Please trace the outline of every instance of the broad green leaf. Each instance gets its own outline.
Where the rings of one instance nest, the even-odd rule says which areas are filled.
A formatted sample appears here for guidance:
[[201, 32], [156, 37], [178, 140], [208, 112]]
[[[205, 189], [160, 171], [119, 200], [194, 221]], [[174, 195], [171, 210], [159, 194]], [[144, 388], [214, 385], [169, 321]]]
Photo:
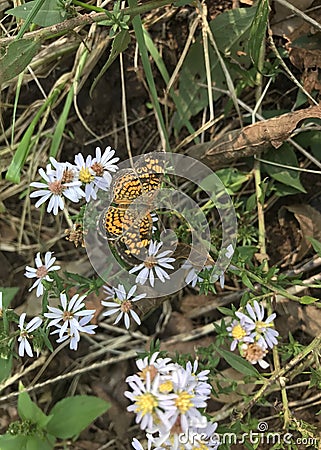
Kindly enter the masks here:
[[295, 189], [300, 192], [307, 193], [300, 181], [300, 172], [295, 170], [287, 169], [285, 166], [299, 167], [296, 155], [294, 151], [289, 144], [285, 143], [277, 149], [270, 149], [265, 158], [264, 159], [268, 160], [275, 163], [282, 165], [281, 167], [279, 166], [262, 163], [267, 173], [275, 180], [285, 185]]
[[313, 247], [317, 254], [321, 257], [321, 242], [320, 242], [317, 240], [311, 237], [307, 237], [307, 238], [311, 243]]
[[[210, 27], [216, 41], [218, 48], [225, 59], [225, 63], [233, 80], [237, 78], [242, 66], [249, 67], [251, 63], [249, 56], [246, 55], [247, 50], [247, 44], [250, 30], [256, 11], [256, 7], [249, 8], [238, 8], [222, 13], [210, 22]], [[174, 124], [177, 134], [185, 121], [198, 113], [208, 105], [208, 96], [206, 84], [206, 75], [204, 57], [204, 51], [201, 36], [196, 41], [190, 48], [187, 56], [184, 61], [180, 75], [178, 96], [181, 102], [181, 112], [177, 112], [174, 118]], [[209, 55], [212, 79], [215, 84], [215, 87], [226, 90], [227, 88], [226, 80], [217, 56], [212, 47], [209, 45]], [[217, 100], [222, 94], [214, 90], [213, 95], [214, 100]], [[242, 52], [246, 54], [242, 56], [239, 56]], [[244, 74], [248, 73], [245, 68]]]
[[19, 289], [18, 287], [0, 287], [0, 292], [2, 292], [2, 297], [3, 307], [4, 307], [8, 308], [11, 302], [15, 296]]
[[110, 405], [103, 400], [92, 396], [75, 396], [66, 398], [58, 402], [52, 409], [50, 413], [52, 417], [47, 426], [47, 430], [53, 435], [62, 439], [72, 438], [72, 437], [76, 436], [98, 417], [104, 413], [109, 409]]
[[41, 438], [40, 436], [36, 435], [31, 436], [27, 436], [26, 445], [26, 450], [52, 450], [54, 449], [54, 445], [56, 440], [54, 436], [51, 436], [47, 434], [45, 436]]
[[[320, 161], [321, 161], [321, 134], [319, 130], [318, 131], [314, 131], [310, 130], [311, 131], [306, 131], [299, 134], [293, 139], [304, 148], [308, 150], [311, 149], [312, 152], [315, 157]], [[318, 121], [313, 121], [316, 122]]]
[[[40, 26], [45, 27], [51, 26], [60, 23], [66, 19], [67, 15], [66, 11], [63, 9], [59, 0], [44, 0], [43, 4], [41, 5], [40, 9], [32, 20], [32, 22]], [[26, 20], [29, 14], [37, 4], [37, 0], [33, 0], [24, 4], [11, 9], [7, 10], [6, 13], [14, 16], [20, 19]]]
[[129, 44], [131, 39], [130, 34], [127, 30], [123, 30], [118, 34], [117, 34], [113, 40], [111, 49], [110, 54], [107, 61], [102, 68], [93, 83], [90, 89], [90, 96], [92, 96], [92, 93], [96, 86], [98, 82], [107, 70], [119, 55], [122, 52], [126, 50]]
[[12, 435], [6, 434], [0, 436], [0, 450], [26, 450], [26, 448], [27, 436], [17, 435]]
[[37, 53], [40, 47], [40, 43], [33, 40], [27, 39], [20, 39], [12, 42], [3, 50], [1, 50], [2, 55], [0, 59], [0, 84], [13, 78], [23, 71], [28, 65], [32, 59]]
[[306, 305], [314, 303], [318, 301], [319, 301], [319, 299], [309, 296], [302, 296], [300, 299], [300, 303], [302, 304], [306, 304]]
[[26, 420], [30, 420], [34, 423], [38, 425], [42, 428], [44, 428], [51, 418], [49, 415], [49, 417], [45, 414], [42, 411], [31, 399], [27, 392], [20, 392], [18, 400], [18, 409], [19, 415], [22, 419]]
[[259, 373], [253, 365], [240, 356], [232, 353], [232, 352], [221, 349], [215, 347], [216, 350], [219, 355], [233, 368], [239, 372], [244, 374], [245, 375], [253, 376], [258, 377], [260, 376]]
[[265, 39], [268, 20], [269, 13], [270, 9], [268, 0], [259, 0], [257, 4], [256, 14], [255, 14], [250, 31], [248, 47], [249, 53], [252, 60], [256, 67], [259, 65], [259, 61], [262, 45], [266, 46], [265, 45]]

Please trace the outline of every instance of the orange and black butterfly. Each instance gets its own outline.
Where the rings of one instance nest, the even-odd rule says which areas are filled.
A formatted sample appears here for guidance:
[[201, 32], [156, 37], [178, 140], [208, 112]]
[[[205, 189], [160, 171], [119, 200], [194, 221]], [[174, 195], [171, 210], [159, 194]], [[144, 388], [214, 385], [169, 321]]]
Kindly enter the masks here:
[[111, 187], [113, 199], [104, 216], [104, 222], [107, 238], [114, 241], [120, 252], [124, 252], [128, 255], [138, 256], [142, 250], [148, 246], [152, 235], [153, 221], [149, 210], [154, 209], [153, 201], [161, 185], [164, 172], [164, 163], [158, 157], [151, 154], [152, 155], [143, 156], [135, 163], [134, 168], [124, 169], [119, 171], [114, 178]]

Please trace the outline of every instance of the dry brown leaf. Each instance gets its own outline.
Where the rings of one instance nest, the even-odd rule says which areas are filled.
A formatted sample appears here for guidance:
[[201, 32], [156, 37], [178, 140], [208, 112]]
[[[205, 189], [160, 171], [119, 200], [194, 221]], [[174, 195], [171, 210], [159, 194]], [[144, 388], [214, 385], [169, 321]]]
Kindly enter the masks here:
[[315, 209], [312, 206], [303, 204], [295, 204], [293, 205], [284, 206], [288, 211], [292, 212], [299, 223], [302, 236], [299, 252], [297, 254], [295, 260], [300, 261], [307, 254], [311, 247], [311, 244], [307, 237], [312, 237], [320, 241], [321, 239], [321, 214]]
[[308, 118], [321, 118], [321, 106], [314, 106], [309, 108], [289, 113], [250, 125], [241, 129], [231, 131], [219, 138], [206, 143], [194, 145], [187, 150], [187, 154], [192, 157], [203, 162], [213, 169], [223, 166], [227, 166], [230, 162], [242, 157], [248, 157], [261, 152], [272, 146], [276, 148], [280, 147], [291, 135], [301, 121]]

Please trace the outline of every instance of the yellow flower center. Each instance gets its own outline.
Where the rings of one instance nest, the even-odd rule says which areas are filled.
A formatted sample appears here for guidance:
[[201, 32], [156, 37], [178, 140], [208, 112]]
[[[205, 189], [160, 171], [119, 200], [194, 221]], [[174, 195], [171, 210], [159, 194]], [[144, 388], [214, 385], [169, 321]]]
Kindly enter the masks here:
[[181, 414], [185, 414], [192, 406], [193, 408], [193, 404], [190, 399], [191, 399], [195, 396], [185, 391], [182, 391], [175, 400], [175, 404], [177, 408], [178, 408]]
[[173, 385], [172, 381], [169, 380], [164, 382], [159, 385], [159, 391], [164, 394], [166, 394], [170, 393], [173, 389]]
[[142, 412], [143, 416], [150, 412], [150, 415], [157, 406], [158, 406], [158, 402], [155, 396], [150, 393], [145, 393], [136, 397], [136, 402], [137, 408], [136, 412]]
[[240, 340], [245, 337], [247, 333], [246, 332], [242, 327], [240, 324], [236, 324], [238, 325], [234, 326], [231, 332], [233, 338], [239, 340]]
[[79, 175], [79, 180], [83, 183], [88, 184], [86, 183], [91, 183], [94, 179], [94, 175], [91, 174], [89, 168], [84, 167], [80, 170]]
[[259, 334], [262, 330], [263, 329], [269, 327], [273, 327], [273, 324], [271, 323], [266, 323], [262, 321], [257, 321], [256, 323], [255, 321], [256, 329], [256, 330]]

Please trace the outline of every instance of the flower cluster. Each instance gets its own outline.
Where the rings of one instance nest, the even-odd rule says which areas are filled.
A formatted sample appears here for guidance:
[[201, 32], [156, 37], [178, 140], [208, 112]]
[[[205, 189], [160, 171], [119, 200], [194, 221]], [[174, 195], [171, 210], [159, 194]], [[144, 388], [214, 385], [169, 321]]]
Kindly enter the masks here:
[[47, 213], [53, 212], [57, 216], [59, 209], [63, 210], [65, 205], [64, 201], [64, 197], [73, 202], [78, 202], [84, 197], [88, 203], [91, 199], [97, 199], [97, 193], [99, 189], [106, 190], [109, 188], [112, 178], [110, 172], [115, 172], [118, 168], [116, 164], [119, 160], [118, 156], [114, 158], [115, 151], [111, 147], [107, 147], [102, 155], [101, 149], [97, 146], [95, 158], [88, 154], [86, 161], [81, 153], [75, 155], [74, 164], [67, 162], [57, 162], [52, 156], [49, 163], [45, 169], [39, 169], [39, 173], [45, 182], [33, 182], [29, 185], [38, 189], [30, 194], [31, 198], [39, 198], [35, 205], [36, 209], [48, 200]]
[[263, 305], [261, 305], [255, 300], [253, 303], [253, 307], [248, 303], [245, 308], [245, 312], [241, 312], [239, 311], [235, 313], [237, 319], [234, 319], [228, 328], [229, 334], [233, 339], [230, 349], [234, 351], [238, 345], [241, 355], [253, 364], [258, 363], [262, 368], [266, 369], [269, 365], [263, 358], [265, 357], [269, 349], [278, 344], [277, 337], [279, 334], [273, 327], [273, 321], [277, 315], [274, 313], [269, 316], [264, 321], [265, 311]]
[[[145, 431], [148, 442], [148, 448], [158, 449], [167, 448], [178, 449], [183, 448], [188, 450], [197, 449], [217, 449], [219, 441], [208, 440], [216, 430], [217, 424], [208, 422], [207, 417], [199, 410], [206, 407], [212, 387], [207, 382], [209, 370], [205, 370], [196, 374], [198, 367], [198, 361], [188, 362], [185, 368], [177, 363], [173, 363], [170, 358], [160, 358], [158, 351], [150, 357], [138, 360], [136, 364], [139, 370], [136, 374], [129, 376], [126, 380], [132, 391], [126, 391], [125, 396], [130, 399], [132, 403], [127, 409], [136, 414], [136, 423], [140, 423], [140, 428]], [[136, 450], [143, 449], [142, 445], [135, 438], [132, 444]], [[186, 434], [187, 442], [181, 445], [182, 434]], [[190, 443], [188, 436], [193, 436]]]

